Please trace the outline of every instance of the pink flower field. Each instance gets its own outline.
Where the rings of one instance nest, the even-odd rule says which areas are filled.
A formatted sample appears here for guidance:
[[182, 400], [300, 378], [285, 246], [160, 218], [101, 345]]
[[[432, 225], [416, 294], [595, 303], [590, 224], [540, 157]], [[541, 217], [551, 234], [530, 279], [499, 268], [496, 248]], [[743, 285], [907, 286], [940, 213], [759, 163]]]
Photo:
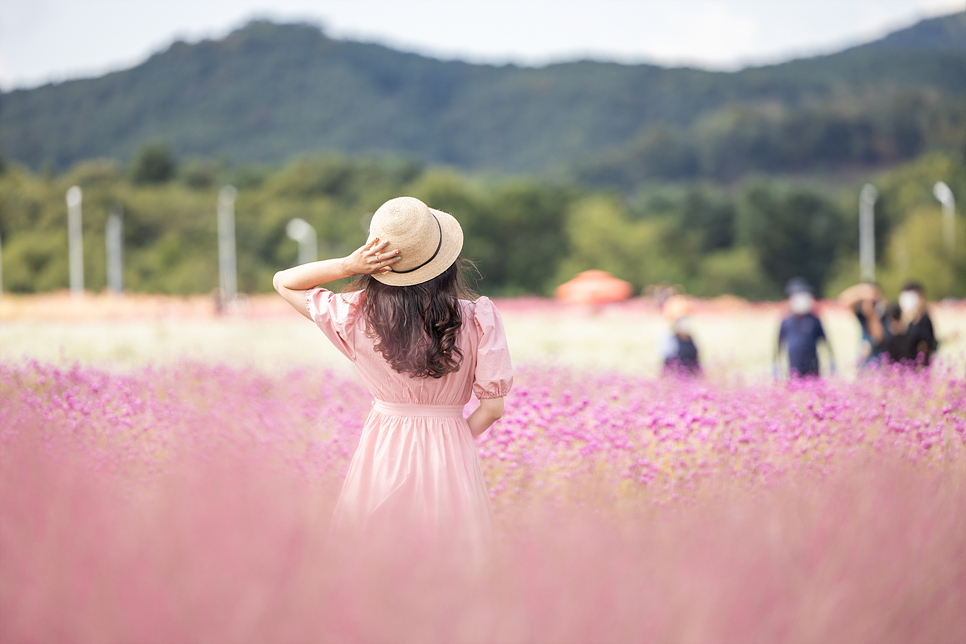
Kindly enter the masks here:
[[378, 549], [337, 549], [328, 537], [328, 519], [371, 401], [355, 379], [336, 373], [305, 370], [281, 373], [189, 362], [112, 372], [81, 365], [65, 368], [34, 362], [0, 363], [0, 642], [961, 642], [966, 639], [966, 379], [957, 371], [866, 373], [854, 382], [834, 379], [774, 383], [668, 379], [533, 366], [519, 368], [504, 418], [477, 441], [500, 534], [490, 561], [481, 570], [438, 556], [411, 534], [380, 535]]

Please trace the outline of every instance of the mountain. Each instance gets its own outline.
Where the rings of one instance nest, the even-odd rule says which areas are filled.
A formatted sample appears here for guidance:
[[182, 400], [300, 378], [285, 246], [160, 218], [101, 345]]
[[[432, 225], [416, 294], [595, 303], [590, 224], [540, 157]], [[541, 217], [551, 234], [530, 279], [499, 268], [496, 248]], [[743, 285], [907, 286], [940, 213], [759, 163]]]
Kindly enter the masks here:
[[882, 50], [886, 49], [908, 51], [912, 50], [929, 51], [941, 51], [966, 54], [966, 12], [924, 20], [908, 28], [893, 32], [880, 40], [858, 47], [863, 49]]
[[277, 162], [305, 152], [400, 156], [478, 171], [564, 173], [593, 183], [627, 185], [651, 177], [706, 176], [727, 179], [747, 171], [807, 170], [817, 165], [886, 164], [937, 148], [962, 150], [966, 142], [966, 60], [960, 42], [966, 39], [966, 12], [923, 22], [878, 41], [835, 54], [730, 73], [584, 61], [535, 68], [482, 65], [437, 60], [373, 44], [336, 40], [312, 25], [253, 22], [219, 41], [177, 42], [136, 67], [102, 76], [0, 94], [0, 148], [5, 159], [37, 167], [64, 168], [82, 159], [104, 156], [126, 162], [147, 142], [163, 139], [180, 156], [227, 156], [234, 161]]

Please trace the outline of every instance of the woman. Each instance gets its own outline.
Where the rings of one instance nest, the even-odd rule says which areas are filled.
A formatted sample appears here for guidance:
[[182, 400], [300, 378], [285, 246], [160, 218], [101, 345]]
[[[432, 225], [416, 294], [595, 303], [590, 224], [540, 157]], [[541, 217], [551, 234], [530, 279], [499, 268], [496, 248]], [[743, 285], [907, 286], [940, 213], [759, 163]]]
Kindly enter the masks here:
[[[383, 538], [410, 529], [409, 537], [447, 542], [462, 550], [484, 551], [492, 533], [487, 491], [473, 439], [503, 415], [503, 398], [512, 386], [512, 369], [500, 315], [487, 297], [472, 300], [462, 281], [460, 253], [464, 234], [453, 216], [431, 209], [415, 198], [402, 197], [388, 201], [373, 215], [368, 242], [347, 257], [310, 263], [276, 273], [274, 287], [297, 311], [315, 322], [340, 351], [352, 361], [375, 399], [350, 466], [333, 518], [334, 527], [340, 534]], [[352, 275], [360, 275], [354, 289], [338, 295], [319, 286]], [[466, 419], [462, 411], [474, 393], [481, 403]]]

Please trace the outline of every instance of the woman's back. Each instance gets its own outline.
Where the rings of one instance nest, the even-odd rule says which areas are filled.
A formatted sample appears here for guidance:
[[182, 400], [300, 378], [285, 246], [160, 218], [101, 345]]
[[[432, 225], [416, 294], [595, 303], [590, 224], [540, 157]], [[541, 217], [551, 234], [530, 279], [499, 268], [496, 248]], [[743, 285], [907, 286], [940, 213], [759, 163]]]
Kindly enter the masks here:
[[[353, 545], [363, 536], [394, 541], [406, 535], [475, 561], [481, 561], [491, 537], [491, 522], [487, 491], [473, 437], [487, 430], [503, 413], [503, 397], [512, 386], [512, 369], [500, 316], [488, 299], [461, 299], [461, 265], [462, 229], [450, 214], [430, 209], [417, 199], [403, 197], [388, 201], [373, 215], [369, 241], [347, 257], [315, 262], [276, 273], [274, 287], [295, 309], [315, 322], [333, 344], [355, 365], [375, 399], [360, 436], [333, 517], [333, 528]], [[359, 274], [361, 290], [337, 295], [319, 285]], [[474, 393], [481, 404], [464, 418], [464, 407]]]
[[377, 341], [368, 330], [361, 306], [365, 297], [365, 291], [337, 294], [321, 288], [306, 292], [306, 305], [312, 318], [338, 349], [354, 363], [368, 389], [377, 400], [393, 403], [435, 405], [465, 405], [474, 393], [479, 399], [505, 396], [512, 384], [512, 369], [502, 324], [498, 313], [489, 299], [483, 296], [475, 302], [460, 300], [463, 324], [458, 337], [458, 345], [463, 357], [459, 369], [438, 378], [425, 377], [419, 378], [395, 371], [375, 346]]

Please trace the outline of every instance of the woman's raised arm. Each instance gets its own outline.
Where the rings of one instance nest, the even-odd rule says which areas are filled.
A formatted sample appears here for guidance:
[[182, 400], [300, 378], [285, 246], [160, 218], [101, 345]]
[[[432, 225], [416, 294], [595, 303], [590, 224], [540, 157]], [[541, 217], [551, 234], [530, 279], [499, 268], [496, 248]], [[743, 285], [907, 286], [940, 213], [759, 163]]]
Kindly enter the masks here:
[[305, 264], [277, 272], [273, 279], [274, 288], [288, 303], [306, 318], [311, 318], [305, 307], [305, 292], [309, 289], [343, 278], [359, 274], [370, 274], [389, 271], [391, 265], [400, 259], [399, 251], [386, 251], [389, 241], [380, 243], [379, 239], [375, 238], [346, 257], [329, 259]]

